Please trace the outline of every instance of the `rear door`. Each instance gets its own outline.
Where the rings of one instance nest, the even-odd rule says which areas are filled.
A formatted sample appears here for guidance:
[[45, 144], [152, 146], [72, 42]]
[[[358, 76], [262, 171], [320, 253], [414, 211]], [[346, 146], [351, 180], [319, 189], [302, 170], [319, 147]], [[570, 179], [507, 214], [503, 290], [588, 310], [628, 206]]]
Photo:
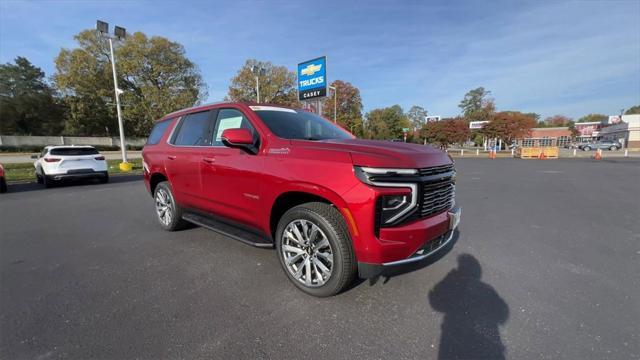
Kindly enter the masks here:
[[207, 203], [207, 211], [253, 227], [259, 227], [258, 215], [261, 204], [260, 174], [262, 173], [264, 160], [260, 154], [252, 154], [240, 149], [226, 147], [222, 144], [221, 135], [225, 129], [236, 128], [248, 128], [254, 135], [254, 141], [259, 149], [260, 143], [260, 137], [256, 129], [245, 114], [234, 108], [223, 108], [218, 110], [212, 141], [213, 145], [202, 158], [202, 184]]
[[183, 206], [200, 208], [204, 206], [200, 173], [202, 158], [211, 147], [213, 116], [214, 112], [210, 110], [187, 114], [181, 118], [175, 127], [169, 141], [164, 162], [166, 172], [177, 202]]

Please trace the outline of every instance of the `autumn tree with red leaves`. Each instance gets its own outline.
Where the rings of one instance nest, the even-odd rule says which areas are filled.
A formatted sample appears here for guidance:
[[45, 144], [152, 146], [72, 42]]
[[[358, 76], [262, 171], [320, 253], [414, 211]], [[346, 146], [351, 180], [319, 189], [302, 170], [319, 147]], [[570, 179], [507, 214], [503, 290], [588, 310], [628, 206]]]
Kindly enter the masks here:
[[489, 123], [485, 124], [481, 130], [482, 134], [489, 138], [495, 138], [502, 139], [507, 145], [511, 145], [514, 140], [523, 138], [529, 135], [532, 128], [536, 126], [536, 120], [521, 113], [511, 112], [498, 112], [500, 113], [495, 113]]
[[437, 144], [442, 148], [446, 148], [450, 145], [456, 143], [461, 143], [465, 141], [469, 138], [470, 134], [469, 126], [467, 122], [464, 118], [459, 117], [457, 118], [450, 118], [435, 122], [430, 122], [424, 125], [421, 132], [421, 136], [428, 142], [433, 144]]

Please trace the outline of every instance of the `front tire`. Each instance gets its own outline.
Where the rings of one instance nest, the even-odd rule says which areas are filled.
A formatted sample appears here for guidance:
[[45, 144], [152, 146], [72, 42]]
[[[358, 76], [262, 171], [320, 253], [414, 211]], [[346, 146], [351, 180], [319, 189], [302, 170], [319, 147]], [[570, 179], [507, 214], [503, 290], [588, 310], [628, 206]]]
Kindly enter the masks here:
[[282, 216], [278, 224], [275, 241], [279, 259], [285, 273], [295, 286], [306, 293], [318, 297], [327, 297], [337, 294], [352, 282], [357, 272], [357, 265], [346, 224], [341, 214], [331, 205], [319, 202], [310, 202], [291, 208]]
[[0, 177], [0, 193], [6, 193], [7, 191], [7, 185], [6, 180], [3, 176], [1, 179]]
[[166, 180], [157, 185], [154, 192], [154, 200], [157, 218], [162, 228], [167, 231], [175, 231], [184, 227], [186, 223], [182, 218], [183, 210], [175, 201], [170, 184]]
[[619, 149], [615, 146], [612, 146], [608, 149], [611, 151], [616, 151]]
[[587, 146], [586, 145], [583, 149], [583, 151], [590, 151], [591, 149], [591, 147]]

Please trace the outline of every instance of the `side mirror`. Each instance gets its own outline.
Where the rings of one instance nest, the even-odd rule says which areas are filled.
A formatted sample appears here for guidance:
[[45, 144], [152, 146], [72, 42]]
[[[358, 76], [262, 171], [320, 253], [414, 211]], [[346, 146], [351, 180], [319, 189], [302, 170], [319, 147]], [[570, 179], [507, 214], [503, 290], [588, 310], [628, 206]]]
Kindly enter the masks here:
[[37, 155], [31, 155], [31, 157], [29, 158], [33, 159], [37, 159], [40, 157]]
[[236, 128], [234, 129], [228, 129], [224, 130], [221, 136], [221, 139], [224, 145], [231, 148], [239, 148], [250, 152], [254, 154], [258, 152], [254, 145], [254, 141], [252, 133], [248, 129], [242, 128]]

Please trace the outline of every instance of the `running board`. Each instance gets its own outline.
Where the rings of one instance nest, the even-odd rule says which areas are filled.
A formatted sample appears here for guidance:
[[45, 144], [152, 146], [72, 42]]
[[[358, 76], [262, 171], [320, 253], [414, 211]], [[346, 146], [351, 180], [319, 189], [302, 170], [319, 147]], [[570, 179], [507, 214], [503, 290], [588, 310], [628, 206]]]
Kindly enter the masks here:
[[182, 217], [184, 220], [216, 232], [220, 234], [234, 239], [249, 245], [262, 248], [273, 248], [274, 244], [264, 237], [252, 231], [246, 230], [230, 224], [214, 219], [210, 217], [190, 212], [186, 212]]

